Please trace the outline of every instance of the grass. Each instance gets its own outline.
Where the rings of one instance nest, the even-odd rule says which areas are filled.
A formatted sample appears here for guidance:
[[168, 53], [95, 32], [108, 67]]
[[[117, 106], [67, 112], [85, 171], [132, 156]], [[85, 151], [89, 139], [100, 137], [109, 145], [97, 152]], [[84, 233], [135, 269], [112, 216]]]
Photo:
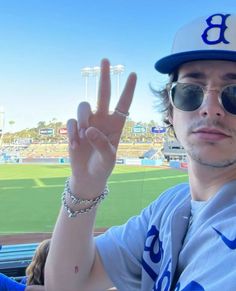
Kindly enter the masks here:
[[[29, 232], [51, 232], [56, 220], [60, 206], [60, 199], [66, 177], [70, 176], [70, 169], [68, 165], [52, 165], [8, 164], [1, 164], [0, 169], [0, 234], [26, 233]], [[124, 223], [129, 217], [137, 214], [146, 206], [155, 199], [166, 189], [178, 183], [187, 181], [187, 174], [179, 170], [117, 165], [114, 170], [108, 182], [110, 190], [109, 195], [99, 208], [96, 223], [97, 228], [110, 226]]]

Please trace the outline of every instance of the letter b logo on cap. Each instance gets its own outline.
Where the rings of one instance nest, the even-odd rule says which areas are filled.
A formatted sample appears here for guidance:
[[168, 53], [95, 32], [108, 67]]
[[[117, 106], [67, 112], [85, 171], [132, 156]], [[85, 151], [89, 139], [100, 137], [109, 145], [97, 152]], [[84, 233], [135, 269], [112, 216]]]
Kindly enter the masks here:
[[176, 33], [171, 52], [172, 53], [162, 58], [156, 62], [155, 67], [159, 72], [170, 74], [183, 64], [191, 61], [206, 60], [219, 60], [232, 61], [236, 62], [236, 14], [228, 13], [215, 13], [210, 15], [199, 18], [181, 27]]
[[[230, 14], [215, 14], [213, 15], [212, 15], [206, 19], [206, 24], [207, 22], [208, 26], [204, 31], [202, 35], [201, 35], [204, 42], [205, 43], [211, 45], [213, 45], [221, 43], [228, 44], [229, 42], [225, 37], [225, 32], [227, 28], [226, 21]], [[218, 34], [218, 38], [213, 40], [211, 39], [209, 39], [209, 34], [212, 29], [218, 29], [219, 33]], [[212, 22], [216, 17], [221, 19], [220, 23], [212, 23]]]

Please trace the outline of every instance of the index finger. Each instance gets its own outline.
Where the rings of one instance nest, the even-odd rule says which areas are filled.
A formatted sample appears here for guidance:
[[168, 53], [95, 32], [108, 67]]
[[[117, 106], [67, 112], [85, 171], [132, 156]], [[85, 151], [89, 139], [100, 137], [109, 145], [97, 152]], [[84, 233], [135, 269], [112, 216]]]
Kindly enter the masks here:
[[111, 89], [110, 70], [110, 63], [108, 59], [103, 59], [101, 62], [101, 72], [99, 86], [98, 94], [97, 107], [97, 112], [103, 113], [107, 114], [109, 112], [109, 108]]

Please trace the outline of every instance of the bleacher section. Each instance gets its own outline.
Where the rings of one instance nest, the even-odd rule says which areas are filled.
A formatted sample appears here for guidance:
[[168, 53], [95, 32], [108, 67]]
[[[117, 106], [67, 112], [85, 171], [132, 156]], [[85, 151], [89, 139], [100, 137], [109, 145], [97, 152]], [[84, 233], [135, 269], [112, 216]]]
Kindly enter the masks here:
[[152, 159], [153, 159], [157, 152], [157, 150], [153, 148], [150, 149], [146, 152], [144, 153], [143, 158]]
[[[22, 158], [68, 158], [68, 146], [66, 143], [58, 144], [51, 144], [31, 144], [27, 147], [21, 148], [17, 155]], [[158, 144], [144, 143], [120, 143], [118, 149], [117, 158], [152, 158], [158, 150], [162, 145]]]
[[30, 144], [27, 149], [22, 150], [20, 153], [21, 158], [43, 158], [47, 157], [54, 158], [64, 157], [68, 157], [68, 145], [66, 144]]
[[155, 144], [156, 145], [145, 143], [140, 143], [132, 144], [120, 143], [118, 148], [117, 157], [118, 158], [145, 158], [145, 154], [151, 150], [157, 151], [158, 147], [160, 147], [159, 145]]

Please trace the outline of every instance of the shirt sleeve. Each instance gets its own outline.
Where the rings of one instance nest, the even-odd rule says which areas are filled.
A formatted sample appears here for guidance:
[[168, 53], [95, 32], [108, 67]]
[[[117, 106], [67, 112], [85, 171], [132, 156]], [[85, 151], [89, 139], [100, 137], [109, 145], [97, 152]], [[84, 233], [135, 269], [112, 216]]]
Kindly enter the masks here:
[[118, 289], [119, 290], [126, 290], [132, 291], [141, 290], [141, 287], [142, 257], [149, 219], [153, 208], [149, 206], [142, 211], [140, 215], [133, 217], [125, 224], [121, 226], [116, 226], [111, 228], [103, 234], [95, 238], [96, 242], [96, 245], [106, 271], [111, 280]]
[[27, 276], [25, 276], [25, 278], [24, 276], [20, 282], [22, 284], [27, 285]]
[[12, 279], [8, 277], [1, 273], [0, 274], [0, 290], [3, 291], [24, 291], [26, 287], [24, 284], [19, 283]]

